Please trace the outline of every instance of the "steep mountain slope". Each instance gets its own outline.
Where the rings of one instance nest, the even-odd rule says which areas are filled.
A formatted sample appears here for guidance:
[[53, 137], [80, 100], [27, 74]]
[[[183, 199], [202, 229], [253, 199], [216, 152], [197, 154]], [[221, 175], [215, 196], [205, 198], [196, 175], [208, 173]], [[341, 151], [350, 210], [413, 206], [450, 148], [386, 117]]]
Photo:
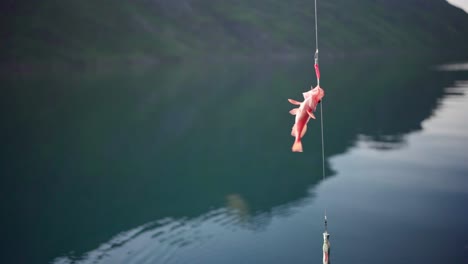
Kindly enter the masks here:
[[[5, 14], [2, 19], [2, 60], [40, 59], [47, 58], [79, 60], [100, 57], [116, 57], [153, 56], [157, 58], [175, 58], [206, 54], [245, 54], [250, 55], [260, 53], [270, 54], [309, 53], [314, 50], [314, 1], [294, 0], [289, 1], [267, 0], [248, 1], [244, 0], [215, 1], [211, 0], [150, 0], [116, 1], [104, 0], [60, 1], [48, 0], [23, 3], [9, 0], [1, 4]], [[320, 46], [329, 52], [365, 51], [371, 49], [393, 49], [412, 48], [420, 50], [461, 49], [468, 46], [468, 14], [442, 0], [364, 0], [360, 1], [336, 0], [319, 1], [319, 14]]]

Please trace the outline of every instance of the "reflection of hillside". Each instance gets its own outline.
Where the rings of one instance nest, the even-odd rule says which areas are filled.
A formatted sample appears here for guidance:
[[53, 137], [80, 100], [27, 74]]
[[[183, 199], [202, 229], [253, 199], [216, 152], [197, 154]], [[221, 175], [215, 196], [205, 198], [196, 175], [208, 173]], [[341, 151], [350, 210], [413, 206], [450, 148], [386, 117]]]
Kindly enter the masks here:
[[[21, 186], [3, 190], [5, 197], [17, 197], [19, 188], [24, 196], [11, 210], [14, 220], [7, 224], [21, 227], [21, 232], [8, 234], [19, 241], [28, 241], [26, 248], [31, 255], [23, 258], [47, 261], [72, 249], [78, 254], [88, 251], [117, 234], [153, 220], [168, 217], [195, 217], [213, 209], [223, 207], [227, 195], [235, 193], [247, 201], [250, 213], [267, 215], [273, 208], [299, 200], [307, 195], [307, 190], [321, 180], [319, 121], [311, 121], [304, 143], [305, 152], [301, 155], [290, 153], [292, 139], [289, 134], [293, 119], [288, 113], [290, 106], [286, 98], [296, 98], [312, 84], [313, 74], [311, 64], [282, 61], [262, 64], [225, 66], [198, 65], [132, 75], [111, 76], [100, 79], [67, 78], [44, 81], [44, 90], [37, 89], [37, 82], [24, 83], [16, 90], [12, 88], [6, 94], [22, 104], [2, 104], [12, 114], [17, 131], [13, 131], [4, 150], [8, 151], [20, 146], [25, 151], [8, 153], [8, 161], [19, 168], [5, 173], [14, 176], [6, 186]], [[324, 101], [326, 152], [327, 157], [345, 152], [361, 134], [373, 141], [402, 144], [405, 134], [420, 129], [421, 122], [432, 114], [450, 79], [427, 73], [427, 64], [406, 63], [397, 62], [343, 64], [323, 65], [323, 84], [327, 94]], [[327, 176], [333, 173], [327, 162]], [[29, 166], [23, 168], [18, 160]], [[48, 250], [39, 250], [40, 245]]]
[[[340, 72], [340, 78], [330, 78], [328, 85], [334, 89], [328, 89], [328, 100], [334, 102], [327, 116], [331, 123], [330, 137], [340, 140], [346, 140], [348, 144], [355, 141], [358, 135], [362, 135], [361, 139], [375, 143], [370, 145], [380, 149], [390, 149], [394, 147], [400, 147], [404, 145], [404, 135], [422, 129], [421, 124], [424, 120], [430, 117], [438, 106], [439, 101], [444, 95], [443, 88], [452, 84], [453, 76], [444, 75], [439, 72], [429, 70], [433, 66], [427, 62], [412, 61], [404, 58], [396, 58], [385, 62], [365, 61], [366, 67], [347, 67], [348, 64], [341, 66], [330, 66], [329, 72]], [[341, 152], [340, 148], [347, 144], [329, 145], [328, 154]]]
[[[263, 232], [265, 227], [268, 226], [273, 216], [278, 217], [290, 215], [290, 211], [294, 210], [308, 202], [309, 196], [298, 201], [273, 208], [271, 213], [258, 213], [251, 217], [246, 218], [245, 201], [238, 194], [227, 196], [227, 207], [213, 210], [196, 217], [175, 219], [169, 217], [147, 223], [121, 232], [92, 250], [78, 255], [74, 251], [55, 258], [52, 263], [56, 264], [77, 263], [75, 264], [97, 263], [206, 263], [201, 261], [207, 257], [206, 248], [214, 248], [213, 244], [226, 243], [226, 237], [236, 240], [243, 236], [253, 237], [256, 233]], [[232, 241], [227, 242], [232, 246]]]

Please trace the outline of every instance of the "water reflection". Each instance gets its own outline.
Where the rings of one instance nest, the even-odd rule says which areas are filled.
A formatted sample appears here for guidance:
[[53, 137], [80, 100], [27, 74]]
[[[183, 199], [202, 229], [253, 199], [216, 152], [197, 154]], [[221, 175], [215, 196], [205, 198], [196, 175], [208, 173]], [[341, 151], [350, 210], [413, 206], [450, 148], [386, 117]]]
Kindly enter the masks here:
[[[236, 238], [236, 233], [254, 239], [257, 232], [266, 232], [265, 227], [269, 225], [273, 216], [280, 219], [291, 215], [292, 211], [297, 210], [310, 201], [307, 197], [298, 202], [273, 208], [272, 213], [260, 213], [250, 216], [247, 204], [242, 197], [236, 194], [226, 196], [228, 203], [226, 207], [216, 209], [197, 217], [189, 218], [166, 218], [145, 224], [120, 233], [98, 247], [81, 255], [71, 252], [63, 256], [55, 258], [52, 263], [56, 264], [79, 263], [202, 263], [197, 261], [216, 258], [212, 256], [208, 249], [217, 243], [227, 243], [233, 246], [243, 239]], [[226, 241], [226, 237], [236, 241]]]
[[227, 208], [228, 208], [233, 211], [236, 216], [238, 217], [240, 222], [242, 223], [246, 223], [249, 221], [250, 217], [250, 210], [248, 205], [246, 201], [242, 197], [241, 195], [237, 194], [231, 194], [227, 196]]
[[[468, 110], [468, 96], [460, 96], [468, 91], [468, 81], [456, 81], [443, 89], [444, 95], [438, 100], [437, 109], [432, 116], [421, 123], [422, 130], [417, 130], [404, 136], [407, 143], [403, 148], [383, 152], [370, 145], [368, 141], [358, 141], [357, 146], [344, 155], [333, 157], [332, 162], [339, 172], [339, 177], [323, 184], [317, 203], [326, 201], [335, 212], [333, 219], [339, 219], [333, 226], [339, 235], [334, 237], [334, 245], [347, 245], [334, 252], [334, 262], [361, 263], [437, 263], [441, 262], [462, 263], [468, 259], [468, 254], [462, 250], [468, 238], [468, 215], [465, 209], [468, 202], [468, 169], [466, 151], [468, 147], [468, 126], [465, 122]], [[452, 75], [459, 80], [468, 80], [468, 71], [462, 76], [451, 72], [439, 73], [443, 77]], [[353, 244], [366, 245], [368, 254], [362, 255]], [[407, 251], [407, 245], [412, 245], [412, 250]]]
[[[2, 149], [2, 193], [10, 202], [5, 209], [11, 217], [2, 219], [2, 225], [17, 227], [5, 232], [9, 241], [27, 241], [21, 263], [44, 262], [74, 251], [56, 262], [104, 258], [108, 254], [130, 259], [128, 252], [141, 251], [142, 262], [153, 257], [149, 252], [169, 252], [157, 256], [164, 259], [173, 257], [171, 249], [196, 247], [193, 241], [205, 241], [218, 232], [263, 232], [274, 223], [274, 218], [292, 216], [295, 210], [315, 199], [314, 189], [322, 179], [319, 125], [311, 126], [305, 139], [308, 149], [302, 156], [290, 153], [290, 118], [286, 99], [310, 86], [312, 75], [310, 62], [277, 62], [230, 65], [184, 65], [135, 74], [126, 73], [102, 76], [43, 76], [39, 79], [24, 77], [6, 82], [2, 105], [4, 113], [10, 113], [4, 124], [5, 144]], [[455, 80], [466, 80], [464, 71], [452, 71], [435, 74], [429, 62], [396, 59], [384, 61], [361, 61], [350, 67], [348, 62], [324, 63], [322, 79], [327, 93], [324, 103], [327, 179], [335, 174], [330, 164], [330, 158], [346, 152], [359, 142], [367, 142], [371, 148], [379, 150], [394, 150], [407, 147], [407, 134], [422, 130], [424, 121], [433, 116], [447, 94], [442, 87], [452, 86]], [[5, 258], [13, 264], [18, 256], [12, 253]], [[19, 252], [18, 243], [10, 243], [11, 252]], [[205, 227], [202, 238], [197, 237], [198, 227]], [[167, 223], [150, 222], [172, 216]], [[451, 90], [457, 97], [464, 92]]]
[[446, 64], [436, 67], [436, 69], [443, 71], [468, 71], [468, 63], [449, 63], [451, 64]]
[[372, 137], [364, 135], [359, 135], [358, 137], [358, 141], [367, 142], [367, 146], [371, 148], [374, 148], [381, 151], [389, 150], [393, 150], [395, 149], [404, 147], [406, 144], [406, 142], [403, 135], [380, 135]]

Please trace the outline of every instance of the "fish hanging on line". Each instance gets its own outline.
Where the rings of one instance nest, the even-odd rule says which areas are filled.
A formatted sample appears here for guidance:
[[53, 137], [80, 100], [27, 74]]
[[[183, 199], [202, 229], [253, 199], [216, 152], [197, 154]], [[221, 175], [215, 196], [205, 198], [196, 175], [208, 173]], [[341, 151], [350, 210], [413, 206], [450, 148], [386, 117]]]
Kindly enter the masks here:
[[289, 113], [296, 116], [295, 119], [295, 123], [292, 128], [291, 134], [295, 139], [292, 149], [293, 152], [303, 152], [303, 149], [301, 139], [306, 132], [307, 128], [307, 124], [310, 118], [316, 119], [313, 113], [315, 111], [318, 104], [324, 96], [324, 90], [319, 86], [318, 86], [303, 94], [304, 100], [303, 102], [299, 102], [292, 99], [288, 99], [289, 103], [300, 106], [289, 111]]

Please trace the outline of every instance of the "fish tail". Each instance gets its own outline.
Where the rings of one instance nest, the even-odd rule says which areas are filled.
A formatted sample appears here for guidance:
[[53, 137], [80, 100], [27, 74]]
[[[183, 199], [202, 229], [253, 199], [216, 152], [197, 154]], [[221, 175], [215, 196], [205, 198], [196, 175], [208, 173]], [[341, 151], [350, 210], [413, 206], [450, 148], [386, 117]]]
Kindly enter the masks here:
[[302, 142], [298, 139], [296, 139], [292, 147], [292, 151], [295, 152], [303, 152]]

